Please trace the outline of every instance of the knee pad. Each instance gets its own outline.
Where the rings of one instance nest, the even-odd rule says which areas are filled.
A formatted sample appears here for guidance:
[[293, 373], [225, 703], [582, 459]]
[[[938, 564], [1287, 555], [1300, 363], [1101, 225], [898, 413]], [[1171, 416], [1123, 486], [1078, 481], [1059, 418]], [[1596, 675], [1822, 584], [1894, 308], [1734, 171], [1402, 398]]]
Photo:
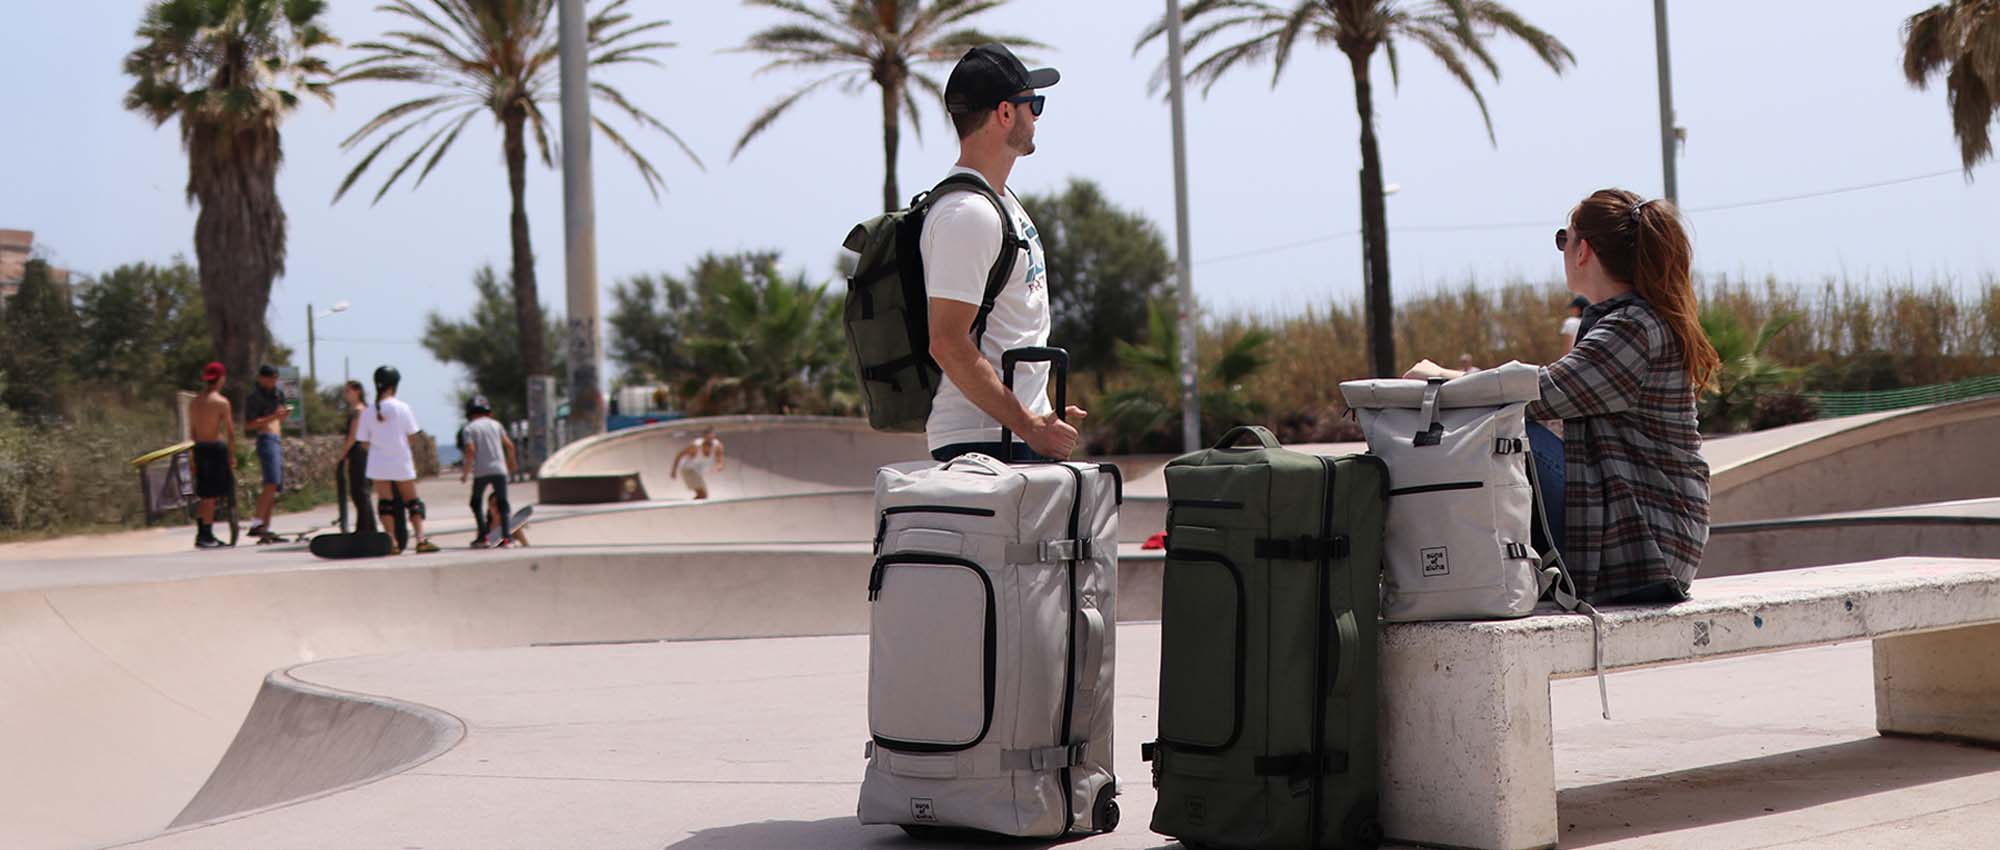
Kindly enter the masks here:
[[405, 503], [410, 514], [417, 518], [426, 518], [427, 516], [425, 505], [421, 498], [409, 500]]
[[384, 498], [378, 498], [377, 505], [378, 512], [388, 514], [392, 516], [399, 514], [402, 508], [402, 503], [400, 499]]

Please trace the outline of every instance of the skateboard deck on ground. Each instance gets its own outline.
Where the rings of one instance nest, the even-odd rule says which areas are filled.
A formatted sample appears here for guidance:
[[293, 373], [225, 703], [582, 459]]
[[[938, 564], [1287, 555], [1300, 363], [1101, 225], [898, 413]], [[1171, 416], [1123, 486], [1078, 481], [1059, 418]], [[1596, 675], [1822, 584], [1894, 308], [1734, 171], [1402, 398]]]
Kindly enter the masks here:
[[266, 530], [257, 541], [259, 545], [264, 545], [284, 543], [302, 543], [306, 542], [327, 526], [317, 526], [298, 532], [279, 532]]
[[[526, 527], [533, 514], [533, 505], [527, 505], [516, 511], [508, 522], [505, 531], [510, 532], [518, 532]], [[490, 547], [498, 545], [505, 535], [502, 528], [491, 528], [483, 541]]]
[[344, 559], [388, 556], [393, 546], [391, 535], [381, 532], [368, 533], [322, 534], [311, 538], [308, 549], [317, 557], [331, 559]]

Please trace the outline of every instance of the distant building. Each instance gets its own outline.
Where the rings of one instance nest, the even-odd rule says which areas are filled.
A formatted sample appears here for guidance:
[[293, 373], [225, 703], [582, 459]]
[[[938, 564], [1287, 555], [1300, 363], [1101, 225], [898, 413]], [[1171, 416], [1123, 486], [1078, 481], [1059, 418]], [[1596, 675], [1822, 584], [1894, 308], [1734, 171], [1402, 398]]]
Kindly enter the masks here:
[[[10, 298], [17, 292], [24, 277], [27, 262], [31, 259], [34, 242], [33, 231], [0, 229], [0, 298]], [[51, 267], [50, 274], [52, 282], [67, 287], [70, 280], [70, 270]]]

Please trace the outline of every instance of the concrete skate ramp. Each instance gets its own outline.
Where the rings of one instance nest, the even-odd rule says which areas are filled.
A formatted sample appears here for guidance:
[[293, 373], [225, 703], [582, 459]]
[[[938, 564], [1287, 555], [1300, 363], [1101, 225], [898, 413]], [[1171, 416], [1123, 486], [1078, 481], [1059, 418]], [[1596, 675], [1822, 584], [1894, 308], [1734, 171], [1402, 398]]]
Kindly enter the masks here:
[[2000, 497], [1785, 519], [1723, 524], [1712, 528], [1699, 575], [1703, 578], [1819, 566], [1907, 555], [1984, 558], [2000, 557]]
[[[535, 546], [786, 543], [871, 543], [875, 521], [872, 490], [847, 490], [788, 496], [768, 496], [648, 505], [567, 515], [533, 522], [526, 532]], [[1166, 501], [1163, 497], [1128, 497], [1120, 512], [1120, 542], [1141, 543], [1152, 533], [1165, 530]]]
[[1718, 524], [1867, 510], [1897, 506], [2000, 496], [2000, 397], [1888, 413], [1821, 421], [1714, 440], [1704, 452], [1711, 464], [1712, 519]]
[[[530, 549], [494, 552], [465, 551], [362, 562], [320, 562], [303, 553], [226, 553], [286, 566], [241, 573], [0, 591], [0, 765], [35, 767], [0, 771], [0, 849], [39, 850], [96, 846], [155, 833], [165, 827], [334, 786], [409, 758], [410, 741], [427, 734], [408, 718], [379, 714], [366, 721], [381, 733], [375, 742], [292, 741], [303, 755], [353, 745], [350, 764], [329, 763], [316, 756], [291, 765], [297, 782], [264, 789], [236, 783], [216, 765], [269, 755], [224, 755], [240, 726], [262, 748], [313, 728], [327, 715], [309, 694], [279, 694], [253, 712], [252, 704], [267, 673], [311, 660], [429, 649], [455, 650], [580, 642], [683, 640], [860, 633], [867, 631], [866, 579], [873, 560], [867, 542], [840, 545]], [[1157, 554], [1133, 552], [1127, 576], [1157, 584]], [[1126, 608], [1157, 617], [1157, 591], [1131, 590]], [[167, 558], [134, 560], [140, 576]], [[213, 768], [224, 780], [203, 788]]]
[[714, 427], [726, 450], [725, 468], [706, 476], [712, 498], [798, 494], [824, 491], [872, 488], [876, 469], [893, 463], [928, 460], [929, 455], [923, 434], [887, 434], [873, 431], [863, 419], [825, 417], [741, 416], [681, 420], [638, 427], [586, 438], [566, 446], [543, 464], [540, 473], [543, 477], [638, 472], [646, 492], [656, 499], [692, 496], [685, 484], [669, 476], [675, 456], [707, 428]]

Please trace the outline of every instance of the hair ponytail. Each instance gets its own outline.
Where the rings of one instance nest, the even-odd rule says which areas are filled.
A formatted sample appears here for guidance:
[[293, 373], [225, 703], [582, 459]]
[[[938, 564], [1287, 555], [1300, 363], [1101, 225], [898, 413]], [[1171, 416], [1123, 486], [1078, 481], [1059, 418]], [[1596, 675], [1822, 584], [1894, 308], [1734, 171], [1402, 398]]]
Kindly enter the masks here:
[[1692, 244], [1675, 204], [1663, 199], [1647, 200], [1625, 189], [1599, 189], [1581, 203], [1571, 218], [1574, 234], [1587, 241], [1613, 279], [1628, 283], [1658, 313], [1678, 340], [1684, 372], [1697, 391], [1710, 388], [1721, 362], [1700, 323], [1698, 305], [1691, 278]]

